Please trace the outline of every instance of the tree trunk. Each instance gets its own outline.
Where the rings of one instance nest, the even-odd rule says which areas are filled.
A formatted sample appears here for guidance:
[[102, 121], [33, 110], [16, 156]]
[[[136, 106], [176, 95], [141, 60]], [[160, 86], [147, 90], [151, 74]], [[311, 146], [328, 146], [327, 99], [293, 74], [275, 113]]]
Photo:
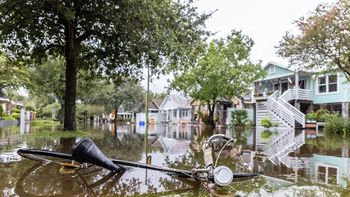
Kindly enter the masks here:
[[93, 116], [90, 116], [90, 126], [93, 126], [94, 118]]
[[208, 117], [208, 122], [209, 126], [212, 126], [210, 127], [215, 128], [214, 114], [215, 108], [216, 103], [215, 102], [211, 105], [210, 105], [209, 101], [207, 105], [208, 105], [209, 112]]
[[117, 118], [118, 110], [119, 106], [115, 106], [115, 116], [114, 123], [116, 127], [117, 125]]
[[66, 46], [65, 47], [66, 69], [66, 87], [64, 100], [65, 104], [64, 113], [64, 130], [71, 131], [76, 130], [75, 114], [76, 110], [76, 91], [77, 77], [76, 54], [75, 48], [76, 36], [75, 32], [76, 32], [74, 25], [69, 22], [65, 26], [65, 42]]

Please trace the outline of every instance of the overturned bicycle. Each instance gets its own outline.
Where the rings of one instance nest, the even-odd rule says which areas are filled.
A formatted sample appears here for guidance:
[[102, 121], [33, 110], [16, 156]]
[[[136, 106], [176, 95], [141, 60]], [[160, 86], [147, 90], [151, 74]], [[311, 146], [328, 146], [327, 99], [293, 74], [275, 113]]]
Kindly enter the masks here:
[[[234, 181], [248, 180], [260, 175], [255, 173], [234, 173], [226, 166], [217, 166], [217, 162], [220, 157], [221, 151], [229, 144], [234, 144], [235, 140], [222, 134], [217, 134], [208, 138], [208, 139], [202, 146], [204, 154], [204, 158], [205, 168], [194, 168], [191, 170], [187, 170], [164, 167], [158, 166], [137, 162], [107, 158], [99, 149], [91, 139], [83, 139], [76, 144], [73, 148], [71, 154], [67, 154], [63, 153], [44, 150], [28, 149], [19, 149], [18, 154], [25, 158], [44, 163], [55, 163], [60, 165], [60, 172], [65, 173], [79, 173], [79, 171], [90, 168], [94, 166], [99, 166], [109, 170], [118, 176], [122, 176], [124, 172], [132, 168], [140, 168], [152, 170], [167, 174], [173, 177], [177, 177], [183, 180], [186, 179], [201, 183], [203, 182], [213, 184], [222, 187], [230, 185]], [[213, 144], [224, 144], [221, 149], [215, 162], [214, 161], [212, 155]]]

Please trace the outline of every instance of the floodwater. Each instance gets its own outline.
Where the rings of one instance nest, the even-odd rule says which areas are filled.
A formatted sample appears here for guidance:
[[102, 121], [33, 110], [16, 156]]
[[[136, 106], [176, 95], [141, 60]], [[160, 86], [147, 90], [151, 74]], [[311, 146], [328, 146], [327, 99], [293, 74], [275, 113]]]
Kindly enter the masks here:
[[[120, 174], [111, 173], [107, 170], [94, 167], [74, 173], [60, 170], [61, 166], [55, 163], [41, 164], [21, 157], [16, 153], [19, 148], [34, 148], [69, 153], [74, 144], [79, 141], [81, 137], [63, 138], [56, 135], [35, 135], [41, 132], [55, 132], [62, 129], [58, 126], [35, 127], [30, 125], [0, 128], [0, 196], [168, 196], [304, 196], [346, 196], [348, 192], [348, 179], [350, 175], [349, 140], [306, 133], [302, 131], [293, 132], [293, 137], [288, 137], [288, 131], [277, 129], [268, 132], [261, 129], [252, 128], [242, 129], [220, 128], [214, 131], [200, 127], [196, 127], [189, 125], [150, 125], [148, 135], [145, 135], [145, 127], [137, 125], [120, 125], [116, 127], [112, 124], [94, 124], [92, 125], [80, 125], [78, 129], [91, 134], [91, 138], [107, 157], [145, 163], [147, 159], [153, 165], [187, 169], [203, 165], [203, 154], [201, 150], [201, 144], [210, 136], [216, 133], [221, 133], [237, 138], [235, 146], [230, 146], [223, 151], [218, 161], [218, 165], [225, 165], [229, 167], [235, 172], [260, 172], [264, 174], [254, 179], [233, 183], [229, 186], [221, 187], [189, 180], [184, 180], [151, 170], [131, 168]], [[290, 141], [300, 134], [306, 137], [296, 143]], [[291, 143], [295, 143], [286, 151], [273, 152], [279, 150]], [[214, 147], [216, 157], [221, 147]]]

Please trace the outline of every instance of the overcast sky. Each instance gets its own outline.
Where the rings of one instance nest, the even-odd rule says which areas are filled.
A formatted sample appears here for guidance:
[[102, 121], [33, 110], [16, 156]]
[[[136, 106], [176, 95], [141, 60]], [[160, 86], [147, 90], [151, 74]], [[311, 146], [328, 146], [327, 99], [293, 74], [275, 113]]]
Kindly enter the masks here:
[[[277, 56], [275, 46], [277, 46], [283, 35], [290, 30], [295, 30], [295, 26], [292, 22], [303, 16], [313, 10], [321, 3], [328, 3], [335, 2], [335, 0], [199, 0], [194, 4], [197, 5], [200, 12], [207, 12], [217, 10], [210, 19], [206, 22], [207, 29], [216, 33], [215, 37], [224, 37], [230, 33], [233, 29], [242, 31], [246, 35], [253, 39], [255, 43], [252, 51], [251, 58], [254, 62], [260, 60], [265, 64], [270, 61], [287, 64], [287, 61]], [[168, 76], [164, 76], [159, 80], [153, 80], [153, 84], [150, 86], [150, 90], [156, 92], [161, 92], [165, 90], [164, 87], [167, 86], [167, 80], [172, 78]], [[144, 87], [146, 87], [144, 81], [143, 83]]]

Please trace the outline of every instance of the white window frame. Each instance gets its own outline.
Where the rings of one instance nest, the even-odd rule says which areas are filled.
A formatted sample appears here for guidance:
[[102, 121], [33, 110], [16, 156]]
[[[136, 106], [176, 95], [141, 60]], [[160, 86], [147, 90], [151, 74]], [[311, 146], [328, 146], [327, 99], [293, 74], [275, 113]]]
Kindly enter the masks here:
[[[320, 164], [320, 163], [316, 165], [315, 174], [316, 172], [316, 178], [317, 182], [319, 182], [323, 183], [328, 184], [329, 175], [328, 170], [328, 168], [333, 168], [337, 169], [336, 183], [338, 186], [339, 182], [339, 174], [340, 176], [339, 168], [340, 167], [326, 164]], [[324, 167], [326, 168], [325, 181], [326, 182], [319, 181], [318, 172], [318, 168], [320, 167]]]
[[[338, 94], [339, 92], [339, 74], [334, 74], [330, 75], [326, 75], [318, 76], [316, 79], [316, 94], [318, 95], [333, 94]], [[329, 92], [329, 76], [332, 76], [335, 75], [337, 76], [337, 81], [336, 83], [337, 87], [337, 91], [331, 92]], [[320, 93], [319, 90], [319, 78], [321, 77], [325, 77], [326, 83], [325, 82], [326, 88], [326, 92]]]
[[337, 77], [336, 82], [332, 82], [332, 84], [336, 83], [336, 86], [337, 90], [335, 91], [329, 92], [329, 84], [330, 86], [329, 77], [334, 75], [329, 75], [327, 77], [328, 81], [327, 88], [328, 92], [331, 93], [338, 92], [339, 87], [338, 83], [339, 85], [339, 79], [338, 81], [339, 76], [337, 75], [335, 75]]

